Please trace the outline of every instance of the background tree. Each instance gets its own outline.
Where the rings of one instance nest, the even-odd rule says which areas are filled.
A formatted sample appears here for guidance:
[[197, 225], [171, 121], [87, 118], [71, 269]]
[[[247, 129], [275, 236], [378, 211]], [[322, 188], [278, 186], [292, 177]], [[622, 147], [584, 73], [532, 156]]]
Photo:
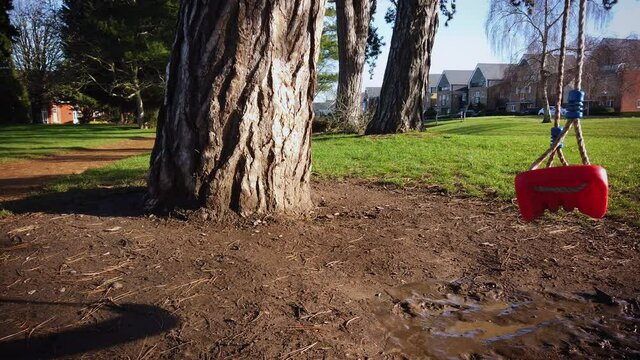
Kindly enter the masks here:
[[421, 127], [425, 93], [428, 85], [428, 74], [431, 61], [431, 53], [439, 21], [438, 14], [438, 8], [450, 19], [455, 11], [455, 2], [451, 2], [451, 8], [448, 7], [449, 3], [443, 0], [399, 0], [397, 4], [397, 8], [391, 16], [386, 16], [390, 21], [394, 21], [394, 28], [389, 56], [381, 90], [379, 103], [372, 121], [367, 125], [366, 134], [377, 134], [403, 132]]
[[19, 32], [14, 45], [13, 59], [20, 76], [27, 89], [31, 103], [31, 117], [34, 122], [39, 122], [41, 118], [41, 110], [52, 98], [52, 92], [56, 72], [63, 60], [63, 52], [60, 35], [61, 22], [59, 15], [59, 5], [53, 0], [19, 0], [14, 4], [15, 8], [11, 15], [13, 24]]
[[160, 113], [156, 141], [152, 154], [147, 209], [163, 209], [177, 206], [206, 206], [217, 216], [233, 211], [241, 215], [307, 212], [310, 208], [310, 137], [313, 114], [312, 110], [325, 0], [288, 1], [272, 0], [231, 0], [227, 1], [182, 1], [176, 37], [169, 65], [164, 107]]
[[342, 123], [354, 129], [361, 127], [362, 115], [361, 97], [362, 77], [365, 61], [365, 53], [371, 20], [372, 0], [336, 0], [337, 28], [339, 55], [339, 75], [336, 102], [336, 110], [341, 119]]
[[[539, 0], [535, 1], [499, 0], [491, 0], [490, 10], [485, 25], [487, 36], [495, 50], [504, 53], [512, 53], [524, 50], [537, 54], [529, 60], [536, 62], [538, 72], [538, 86], [536, 90], [543, 102], [544, 114], [543, 122], [550, 122], [549, 78], [552, 72], [557, 67], [549, 64], [550, 57], [559, 51], [562, 28], [562, 15], [564, 11], [564, 0]], [[606, 22], [608, 13], [604, 10], [608, 2], [602, 2], [590, 1], [588, 17], [592, 24], [600, 26]], [[570, 9], [570, 21], [575, 22], [577, 15], [578, 1], [574, 1]], [[575, 37], [575, 26], [570, 26], [570, 37]]]
[[13, 40], [18, 34], [17, 30], [10, 22], [9, 13], [13, 8], [11, 0], [1, 0], [0, 3], [0, 115], [0, 122], [27, 122], [29, 119], [29, 107], [28, 94], [16, 74], [12, 58], [13, 46]]
[[334, 85], [338, 80], [338, 75], [335, 71], [335, 65], [338, 60], [338, 43], [337, 34], [336, 13], [335, 6], [328, 2], [325, 11], [323, 29], [321, 39], [319, 60], [318, 61], [316, 94], [328, 92], [332, 90]]
[[83, 93], [91, 97], [100, 99], [104, 102], [110, 101], [118, 103], [123, 109], [133, 102], [135, 108], [136, 121], [140, 127], [146, 126], [145, 117], [145, 103], [150, 99], [157, 107], [161, 101], [166, 67], [179, 5], [179, 0], [113, 1], [89, 0], [65, 0], [62, 15], [64, 20], [63, 35], [66, 53], [70, 67], [78, 70], [76, 78]]

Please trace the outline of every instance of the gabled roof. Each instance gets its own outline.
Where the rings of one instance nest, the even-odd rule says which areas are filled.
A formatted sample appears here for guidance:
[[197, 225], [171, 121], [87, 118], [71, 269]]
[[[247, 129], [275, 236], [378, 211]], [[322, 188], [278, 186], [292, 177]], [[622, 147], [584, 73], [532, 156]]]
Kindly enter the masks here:
[[314, 102], [313, 104], [313, 108], [316, 113], [329, 111], [333, 109], [335, 103], [332, 101], [326, 101], [324, 102]]
[[513, 64], [503, 63], [478, 63], [475, 71], [481, 71], [486, 80], [503, 80], [506, 70]]
[[618, 38], [605, 38], [603, 39], [602, 39], [599, 45], [604, 46], [618, 47], [629, 46], [638, 46], [639, 43], [640, 45], [640, 39]]
[[[546, 68], [548, 72], [553, 73], [557, 73], [558, 64], [560, 57], [557, 55], [549, 54], [546, 59]], [[519, 63], [520, 65], [524, 62], [531, 63], [532, 61], [535, 63], [540, 63], [540, 54], [533, 54], [529, 53], [523, 55]], [[575, 55], [570, 54], [566, 54], [565, 61], [565, 67], [570, 69], [575, 68], [577, 64], [577, 60]]]
[[370, 98], [375, 98], [380, 96], [381, 91], [381, 87], [366, 87], [364, 92], [366, 96], [367, 96]]
[[439, 82], [444, 78], [446, 78], [450, 85], [464, 85], [468, 84], [470, 78], [473, 73], [473, 70], [444, 70], [441, 78]]
[[429, 74], [428, 77], [428, 86], [431, 87], [437, 86], [439, 82], [442, 75], [443, 74]]

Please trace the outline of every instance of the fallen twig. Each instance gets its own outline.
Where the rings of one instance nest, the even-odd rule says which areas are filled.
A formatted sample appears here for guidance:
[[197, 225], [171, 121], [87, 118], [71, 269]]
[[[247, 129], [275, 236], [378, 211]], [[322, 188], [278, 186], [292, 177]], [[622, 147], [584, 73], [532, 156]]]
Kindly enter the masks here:
[[309, 350], [319, 343], [317, 342], [303, 348], [296, 350], [293, 351], [285, 355], [285, 358], [288, 359], [292, 357], [292, 355], [299, 354], [301, 354]]

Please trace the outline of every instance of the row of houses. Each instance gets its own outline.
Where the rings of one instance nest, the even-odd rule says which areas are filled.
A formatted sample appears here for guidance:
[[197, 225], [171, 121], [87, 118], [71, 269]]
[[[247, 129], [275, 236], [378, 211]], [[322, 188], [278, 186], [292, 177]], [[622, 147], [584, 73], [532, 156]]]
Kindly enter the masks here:
[[[430, 74], [424, 106], [425, 110], [431, 108], [441, 115], [454, 114], [464, 110], [471, 109], [488, 113], [512, 113], [535, 112], [543, 106], [543, 95], [544, 89], [540, 77], [540, 54], [524, 54], [517, 63], [480, 63], [472, 70], [444, 70], [442, 74]], [[589, 51], [583, 79], [583, 88], [587, 93], [588, 106], [612, 108], [615, 112], [640, 112], [640, 40], [607, 38], [602, 40]], [[555, 104], [557, 97], [556, 84], [557, 80], [558, 56], [551, 55], [546, 58], [545, 70], [547, 77], [547, 93], [551, 104]], [[565, 86], [562, 103], [566, 103], [568, 90], [572, 89], [578, 67], [575, 55], [567, 55], [565, 62]], [[380, 87], [367, 87], [363, 95], [365, 109], [373, 109], [380, 93]]]

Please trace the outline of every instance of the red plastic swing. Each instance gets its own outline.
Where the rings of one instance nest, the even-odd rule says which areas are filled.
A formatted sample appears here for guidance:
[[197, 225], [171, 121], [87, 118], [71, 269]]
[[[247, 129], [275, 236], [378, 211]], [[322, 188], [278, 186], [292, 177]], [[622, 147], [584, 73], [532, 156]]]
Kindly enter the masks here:
[[[561, 207], [568, 211], [575, 209], [593, 218], [602, 218], [606, 214], [608, 203], [608, 180], [606, 170], [600, 166], [590, 165], [585, 146], [580, 125], [580, 120], [583, 116], [583, 105], [585, 94], [579, 90], [572, 90], [568, 97], [567, 125], [563, 128], [559, 126], [560, 110], [555, 113], [554, 126], [551, 130], [551, 147], [533, 163], [530, 170], [517, 175], [515, 181], [516, 196], [522, 217], [528, 222], [543, 214], [546, 209], [556, 211]], [[576, 135], [583, 165], [569, 167], [562, 152], [562, 142], [571, 125], [575, 125]], [[578, 75], [575, 88], [580, 89], [581, 85], [581, 77], [584, 60], [585, 19], [587, 0], [581, 0], [580, 5], [578, 71]], [[560, 109], [560, 101], [562, 97], [564, 65], [568, 18], [567, 4], [565, 4], [565, 11], [563, 15], [563, 28], [557, 86], [558, 100], [556, 109]], [[557, 167], [550, 167], [556, 154], [565, 166]], [[548, 168], [536, 169], [549, 156]]]
[[556, 212], [561, 207], [566, 211], [577, 209], [581, 212], [593, 218], [602, 218], [606, 214], [608, 203], [608, 183], [606, 170], [600, 166], [590, 165], [552, 167], [524, 172], [517, 175], [515, 181], [517, 199], [522, 217], [528, 222], [543, 214], [546, 209]]

